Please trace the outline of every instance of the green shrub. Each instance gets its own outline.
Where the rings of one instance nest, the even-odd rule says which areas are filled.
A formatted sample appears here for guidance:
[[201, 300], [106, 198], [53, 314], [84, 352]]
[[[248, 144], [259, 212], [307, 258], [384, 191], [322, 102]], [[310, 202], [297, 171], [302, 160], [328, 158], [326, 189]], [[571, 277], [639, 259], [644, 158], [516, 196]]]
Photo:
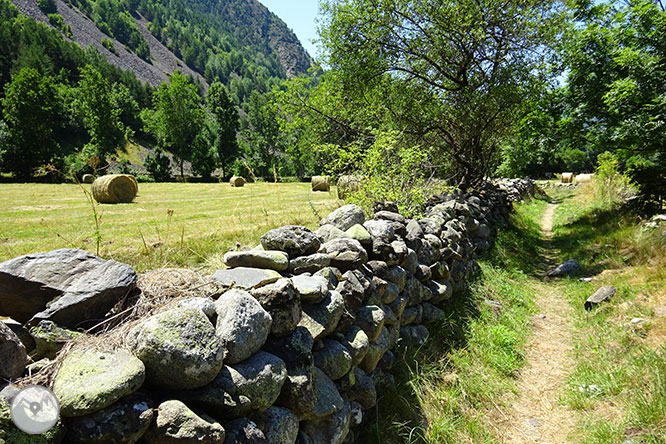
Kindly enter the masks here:
[[152, 178], [157, 182], [165, 182], [170, 180], [171, 176], [171, 166], [170, 159], [163, 150], [157, 148], [154, 153], [147, 156], [144, 162], [144, 166]]
[[55, 0], [37, 0], [37, 4], [39, 8], [43, 13], [47, 14], [52, 13], [56, 13], [57, 9]]
[[614, 153], [608, 151], [599, 155], [597, 159], [597, 165], [594, 178], [595, 180], [598, 196], [602, 200], [606, 202], [614, 202], [619, 201], [623, 192], [627, 190], [629, 182], [626, 176], [620, 173], [618, 159]]
[[116, 55], [118, 55], [118, 53], [116, 49], [115, 48], [114, 44], [111, 40], [106, 38], [102, 38], [101, 42], [104, 47], [112, 53]]

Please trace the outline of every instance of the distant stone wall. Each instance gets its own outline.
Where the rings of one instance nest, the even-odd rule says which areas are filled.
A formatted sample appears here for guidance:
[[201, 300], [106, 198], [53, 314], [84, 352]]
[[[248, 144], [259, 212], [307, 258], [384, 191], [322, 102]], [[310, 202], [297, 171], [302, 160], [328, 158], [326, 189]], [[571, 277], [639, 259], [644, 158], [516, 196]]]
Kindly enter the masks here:
[[[479, 192], [433, 196], [425, 218], [414, 220], [403, 217], [391, 203], [377, 206], [373, 219], [367, 219], [359, 207], [347, 204], [328, 215], [316, 232], [297, 226], [285, 226], [265, 233], [258, 248], [229, 252], [224, 257], [227, 269], [217, 271], [213, 278], [222, 289], [218, 298], [195, 297], [183, 300], [137, 323], [129, 330], [124, 346], [113, 351], [77, 351], [76, 346], [65, 356], [54, 379], [53, 390], [60, 399], [63, 419], [52, 442], [83, 443], [140, 442], [334, 444], [354, 442], [354, 430], [372, 418], [370, 412], [376, 405], [378, 391], [395, 383], [391, 371], [396, 358], [396, 348], [421, 346], [428, 338], [429, 326], [441, 320], [449, 300], [460, 295], [477, 266], [477, 257], [493, 247], [498, 228], [507, 222], [512, 203], [534, 193], [534, 184], [530, 180], [515, 179], [486, 184]], [[3, 408], [0, 394], [0, 443], [3, 437]]]

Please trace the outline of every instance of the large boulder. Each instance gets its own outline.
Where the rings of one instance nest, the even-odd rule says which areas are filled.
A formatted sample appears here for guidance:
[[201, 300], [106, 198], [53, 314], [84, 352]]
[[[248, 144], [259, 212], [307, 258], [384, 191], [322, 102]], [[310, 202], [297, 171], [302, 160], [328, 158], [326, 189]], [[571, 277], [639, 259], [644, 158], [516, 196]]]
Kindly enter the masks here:
[[218, 316], [217, 321], [216, 334], [222, 344], [228, 351], [225, 363], [234, 364], [243, 361], [260, 349], [266, 340], [271, 329], [272, 321], [271, 315], [263, 308], [259, 302], [247, 292], [240, 290], [231, 290], [224, 293], [216, 302], [216, 307]]
[[308, 420], [315, 420], [324, 418], [338, 412], [344, 408], [344, 401], [339, 392], [334, 382], [321, 370], [315, 367], [315, 375], [314, 386], [316, 401], [314, 409], [307, 414], [301, 415], [301, 419]]
[[351, 204], [349, 205], [345, 205], [335, 210], [320, 222], [320, 225], [330, 224], [343, 231], [345, 231], [357, 224], [362, 225], [365, 221], [365, 216], [362, 209], [356, 205]]
[[134, 354], [145, 364], [148, 384], [156, 387], [176, 389], [191, 389], [201, 387], [211, 382], [221, 370], [225, 351], [222, 343], [216, 335], [214, 327], [202, 310], [191, 308], [174, 308], [154, 315], [132, 328], [128, 335], [128, 343]]
[[341, 318], [345, 308], [344, 300], [340, 293], [336, 291], [329, 291], [325, 299], [321, 303], [304, 305], [301, 319], [298, 325], [307, 328], [315, 340], [325, 337], [334, 331], [338, 324]]
[[80, 416], [95, 412], [111, 405], [123, 397], [132, 393], [139, 389], [145, 380], [145, 367], [141, 361], [126, 351], [120, 350], [110, 353], [93, 350], [75, 350], [67, 355], [63, 361], [54, 379], [53, 390], [60, 403], [61, 413], [64, 417], [71, 417]]
[[[225, 366], [216, 379], [215, 384], [220, 386], [233, 397], [246, 397], [249, 401], [248, 410], [260, 412], [274, 404], [280, 394], [283, 385], [287, 376], [287, 371], [284, 361], [274, 355], [264, 352], [258, 352], [248, 359], [233, 366]], [[237, 412], [242, 414], [246, 412]]]
[[309, 255], [317, 253], [320, 245], [320, 240], [318, 236], [310, 230], [302, 226], [289, 225], [270, 230], [261, 237], [261, 244], [265, 250], [277, 250], [286, 252], [290, 258]]
[[137, 442], [142, 435], [146, 432], [154, 417], [154, 411], [152, 407], [152, 399], [144, 393], [138, 392], [120, 399], [117, 403], [91, 414], [74, 418], [70, 418], [67, 422], [67, 442], [73, 444], [128, 444]]
[[135, 288], [137, 275], [131, 266], [110, 260], [105, 260], [83, 250], [69, 249], [60, 249], [49, 252], [32, 254], [18, 257], [0, 264], [0, 315], [10, 317], [20, 322], [25, 323], [31, 320], [32, 325], [43, 319], [50, 320], [66, 327], [78, 327], [82, 322], [101, 319], [122, 298]]
[[243, 289], [248, 289], [257, 288], [277, 281], [282, 277], [277, 271], [268, 269], [244, 267], [235, 267], [237, 268], [218, 270], [213, 274], [213, 279], [221, 283], [222, 286]]
[[147, 433], [143, 436], [143, 441], [148, 444], [218, 444], [225, 441], [225, 429], [213, 419], [203, 414], [199, 415], [193, 411], [180, 401], [176, 400], [169, 400], [160, 404], [157, 410], [155, 419]]
[[291, 279], [281, 279], [274, 283], [251, 291], [252, 296], [256, 298], [264, 309], [270, 314], [272, 321], [270, 333], [277, 336], [283, 336], [293, 332], [301, 318], [301, 299], [297, 294]]
[[245, 251], [235, 251], [227, 252], [224, 256], [224, 263], [229, 267], [247, 267], [265, 269], [270, 269], [278, 271], [282, 271], [287, 270], [289, 263], [288, 255], [284, 251], [250, 250]]
[[325, 243], [322, 247], [323, 251], [329, 255], [331, 262], [331, 266], [338, 268], [344, 271], [351, 269], [357, 268], [364, 264], [368, 261], [368, 254], [366, 250], [359, 241], [349, 238], [336, 238]]
[[22, 376], [27, 362], [27, 353], [24, 346], [16, 334], [6, 325], [0, 321], [0, 379], [13, 379]]
[[314, 353], [314, 362], [316, 367], [321, 369], [332, 380], [338, 380], [348, 373], [352, 366], [352, 357], [349, 351], [338, 341], [330, 339], [324, 339], [322, 349]]
[[370, 341], [366, 333], [358, 325], [353, 325], [346, 330], [343, 334], [338, 335], [342, 345], [347, 349], [351, 356], [353, 365], [359, 365], [363, 360], [368, 351]]

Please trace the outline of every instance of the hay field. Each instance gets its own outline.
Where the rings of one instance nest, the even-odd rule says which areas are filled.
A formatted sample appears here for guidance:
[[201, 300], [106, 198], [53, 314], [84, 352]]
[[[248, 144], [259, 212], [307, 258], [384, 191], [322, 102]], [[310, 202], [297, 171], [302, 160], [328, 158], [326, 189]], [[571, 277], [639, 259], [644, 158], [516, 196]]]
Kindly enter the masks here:
[[[138, 196], [132, 204], [98, 204], [97, 209], [101, 218], [100, 232], [101, 240], [100, 253], [102, 257], [127, 263], [142, 271], [166, 266], [195, 268], [208, 266], [212, 269], [220, 265], [222, 255], [239, 242], [244, 246], [255, 246], [263, 233], [269, 229], [288, 224], [304, 225], [313, 228], [318, 227], [318, 220], [339, 205], [335, 192], [311, 192], [309, 183], [265, 183], [249, 184], [242, 188], [233, 188], [226, 184], [140, 183]], [[24, 254], [62, 248], [81, 248], [92, 252], [96, 252], [95, 227], [92, 208], [80, 186], [72, 184], [0, 184], [0, 262]]]

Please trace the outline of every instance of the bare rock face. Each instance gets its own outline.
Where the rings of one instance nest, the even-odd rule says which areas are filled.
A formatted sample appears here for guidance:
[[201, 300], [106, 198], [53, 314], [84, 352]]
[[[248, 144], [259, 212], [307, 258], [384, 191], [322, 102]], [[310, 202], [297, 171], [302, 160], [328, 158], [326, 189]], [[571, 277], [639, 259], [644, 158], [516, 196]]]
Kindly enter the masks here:
[[18, 257], [0, 264], [0, 315], [8, 316], [22, 323], [29, 322], [32, 326], [42, 320], [50, 320], [62, 326], [74, 328], [86, 321], [99, 320], [123, 297], [135, 288], [137, 275], [131, 266], [110, 260], [104, 260], [86, 251], [73, 249], [60, 249], [49, 252], [32, 254]]

